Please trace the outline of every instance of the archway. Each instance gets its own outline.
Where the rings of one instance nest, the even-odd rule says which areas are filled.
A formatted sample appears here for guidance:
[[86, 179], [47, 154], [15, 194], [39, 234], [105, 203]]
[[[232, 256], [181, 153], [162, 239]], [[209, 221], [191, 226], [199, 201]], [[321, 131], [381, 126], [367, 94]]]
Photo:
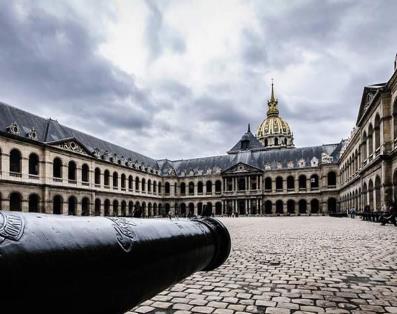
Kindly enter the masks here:
[[277, 200], [276, 203], [276, 214], [283, 214], [283, 205], [284, 205], [282, 200]]
[[310, 205], [311, 209], [311, 213], [314, 214], [320, 213], [319, 212], [319, 200], [317, 199], [313, 199], [312, 201], [311, 199], [311, 203]]
[[82, 205], [82, 216], [89, 216], [90, 214], [90, 202], [89, 198], [85, 197], [82, 200], [81, 207]]
[[272, 202], [270, 200], [266, 200], [264, 206], [265, 204], [265, 214], [272, 214]]
[[294, 214], [295, 212], [295, 201], [290, 199], [290, 200], [287, 201], [287, 210], [289, 214]]
[[58, 215], [63, 213], [63, 200], [62, 196], [58, 195], [55, 195], [53, 199], [53, 214], [58, 214]]
[[301, 199], [298, 204], [299, 209], [299, 213], [302, 214], [306, 214], [307, 212], [307, 204], [306, 200], [302, 199]]
[[33, 194], [29, 195], [29, 212], [39, 212], [39, 196], [36, 194]]
[[77, 205], [77, 201], [76, 197], [72, 196], [70, 196], [68, 202], [68, 215], [76, 215]]

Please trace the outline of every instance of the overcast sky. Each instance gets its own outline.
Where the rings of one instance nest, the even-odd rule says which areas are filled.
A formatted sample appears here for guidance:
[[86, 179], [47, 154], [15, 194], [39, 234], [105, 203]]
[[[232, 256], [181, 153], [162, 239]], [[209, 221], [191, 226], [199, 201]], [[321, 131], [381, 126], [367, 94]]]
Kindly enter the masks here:
[[394, 57], [397, 50], [397, 1], [315, 1], [241, 1], [221, 0], [97, 1], [18, 1], [0, 0], [0, 101], [48, 118], [52, 117], [62, 123], [152, 157], [176, 159], [223, 154], [235, 144], [251, 122], [251, 129], [255, 131], [265, 116], [272, 77], [275, 82], [276, 95], [279, 99], [280, 114], [290, 125], [294, 134], [296, 146], [310, 146], [337, 142], [348, 136], [355, 122], [363, 86], [385, 81], [392, 75]]

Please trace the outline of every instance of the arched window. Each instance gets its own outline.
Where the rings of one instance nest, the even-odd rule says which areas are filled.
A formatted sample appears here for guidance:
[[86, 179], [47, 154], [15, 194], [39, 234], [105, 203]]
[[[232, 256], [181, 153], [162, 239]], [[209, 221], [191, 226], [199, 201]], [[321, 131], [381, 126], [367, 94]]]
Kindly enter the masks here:
[[90, 214], [90, 202], [89, 198], [85, 197], [82, 200], [82, 216], [89, 216]]
[[335, 198], [329, 198], [327, 202], [328, 206], [328, 212], [331, 213], [335, 213], [337, 208], [337, 203]]
[[36, 194], [33, 194], [29, 195], [29, 212], [39, 212], [39, 196]]
[[133, 177], [131, 174], [128, 178], [128, 187], [129, 191], [132, 191], [133, 189]]
[[154, 179], [153, 181], [153, 193], [156, 194], [157, 192], [157, 183]]
[[293, 176], [288, 176], [287, 179], [287, 190], [289, 191], [293, 191], [295, 188], [295, 180]]
[[199, 181], [197, 185], [198, 194], [202, 194], [203, 192], [203, 182], [201, 181]]
[[328, 187], [336, 187], [336, 173], [332, 171], [328, 173], [327, 178]]
[[131, 217], [133, 216], [133, 211], [134, 205], [132, 201], [129, 201], [128, 206], [128, 216]]
[[313, 174], [310, 179], [310, 186], [311, 190], [318, 190], [319, 186], [319, 178], [317, 174]]
[[212, 194], [212, 181], [207, 181], [206, 184], [206, 193], [208, 194]]
[[121, 189], [124, 190], [126, 189], [126, 175], [123, 173], [121, 176]]
[[277, 177], [276, 178], [276, 191], [282, 191], [283, 189], [283, 178], [279, 176]]
[[53, 162], [53, 177], [56, 178], [62, 178], [62, 160], [60, 158], [56, 157]]
[[165, 182], [165, 194], [168, 195], [170, 194], [170, 183], [169, 182]]
[[95, 168], [95, 185], [96, 185], [100, 186], [101, 182], [101, 172], [100, 168]]
[[270, 191], [272, 190], [272, 179], [270, 177], [266, 177], [268, 178], [265, 178], [265, 191], [269, 192]]
[[55, 195], [53, 199], [53, 214], [58, 214], [58, 215], [63, 213], [63, 200], [62, 196], [58, 195]]
[[87, 164], [83, 164], [82, 167], [82, 182], [84, 183], [88, 183], [89, 181], [89, 166]]
[[186, 185], [183, 181], [180, 185], [180, 193], [181, 195], [185, 195], [186, 193]]
[[68, 166], [68, 178], [69, 182], [76, 182], [76, 168], [77, 170], [76, 163], [73, 161], [69, 161]]
[[104, 186], [109, 188], [110, 184], [110, 172], [109, 170], [105, 170], [104, 173]]
[[162, 183], [160, 182], [158, 182], [158, 194], [161, 195], [162, 191]]
[[72, 196], [70, 196], [68, 202], [68, 215], [76, 215], [77, 205], [77, 201], [76, 197]]
[[94, 207], [95, 205], [94, 212], [95, 216], [101, 216], [101, 201], [98, 197], [96, 200], [95, 198], [95, 203]]
[[152, 184], [151, 179], [149, 179], [147, 185], [148, 194], [149, 193], [151, 193], [152, 188]]
[[127, 205], [126, 201], [123, 200], [121, 203], [121, 216], [123, 217], [127, 216]]
[[29, 175], [38, 176], [39, 174], [39, 158], [37, 154], [33, 153], [31, 153], [29, 157]]
[[370, 124], [368, 130], [368, 154], [369, 156], [373, 154], [373, 128], [372, 124]]
[[365, 131], [364, 131], [361, 142], [361, 147], [362, 153], [361, 151], [362, 159], [363, 164], [368, 157], [367, 154], [367, 136]]
[[118, 174], [115, 170], [115, 172], [113, 172], [113, 188], [116, 188], [117, 190], [118, 186]]
[[375, 150], [377, 150], [379, 149], [381, 145], [380, 140], [381, 142], [380, 133], [380, 118], [378, 114], [377, 114], [375, 118], [374, 130], [375, 144]]
[[299, 183], [299, 190], [306, 190], [306, 180], [307, 180], [305, 175], [300, 175], [298, 179]]
[[278, 144], [278, 138], [275, 138], [274, 141], [276, 147]]
[[21, 174], [22, 167], [21, 166], [22, 157], [20, 151], [16, 149], [12, 149], [10, 153], [10, 173], [15, 174]]
[[222, 182], [219, 180], [218, 179], [215, 183], [215, 192], [218, 194], [222, 192]]
[[144, 178], [142, 178], [142, 184], [141, 182], [142, 191], [145, 191], [146, 189], [146, 179]]
[[22, 211], [22, 196], [21, 194], [17, 192], [14, 192], [10, 194], [10, 201], [9, 199], [10, 204], [9, 207], [10, 211]]
[[194, 184], [193, 182], [189, 182], [188, 191], [189, 191], [189, 195], [194, 195]]

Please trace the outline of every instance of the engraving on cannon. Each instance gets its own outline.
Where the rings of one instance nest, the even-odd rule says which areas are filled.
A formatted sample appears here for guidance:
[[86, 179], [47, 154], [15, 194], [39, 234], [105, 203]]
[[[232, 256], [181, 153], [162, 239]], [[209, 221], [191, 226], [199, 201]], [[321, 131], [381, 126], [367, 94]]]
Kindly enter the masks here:
[[21, 238], [24, 232], [24, 228], [25, 226], [23, 218], [17, 214], [0, 212], [0, 243], [1, 243], [6, 239], [17, 241]]
[[133, 227], [137, 225], [130, 222], [127, 219], [123, 218], [109, 217], [107, 218], [113, 222], [113, 226], [116, 231], [117, 235], [117, 240], [122, 249], [127, 253], [131, 251], [133, 246], [133, 242], [135, 238], [135, 232], [133, 231]]

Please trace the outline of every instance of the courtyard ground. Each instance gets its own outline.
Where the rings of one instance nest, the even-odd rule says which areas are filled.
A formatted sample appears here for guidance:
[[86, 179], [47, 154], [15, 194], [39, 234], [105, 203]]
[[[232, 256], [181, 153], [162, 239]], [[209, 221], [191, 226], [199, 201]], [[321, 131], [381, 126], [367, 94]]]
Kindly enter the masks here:
[[393, 226], [384, 226], [358, 219], [321, 217], [294, 217], [248, 218], [221, 218], [230, 231], [232, 239], [232, 252], [226, 263], [215, 271], [197, 273], [140, 305], [128, 313], [174, 313], [178, 314], [191, 313], [217, 314], [268, 313], [316, 313], [320, 312], [337, 313], [397, 313], [397, 228]]

